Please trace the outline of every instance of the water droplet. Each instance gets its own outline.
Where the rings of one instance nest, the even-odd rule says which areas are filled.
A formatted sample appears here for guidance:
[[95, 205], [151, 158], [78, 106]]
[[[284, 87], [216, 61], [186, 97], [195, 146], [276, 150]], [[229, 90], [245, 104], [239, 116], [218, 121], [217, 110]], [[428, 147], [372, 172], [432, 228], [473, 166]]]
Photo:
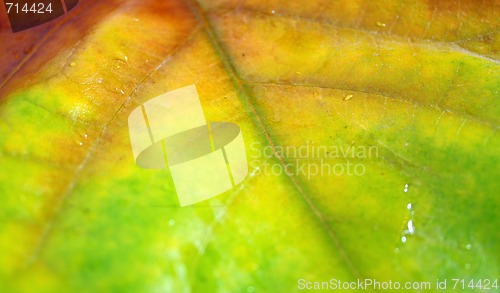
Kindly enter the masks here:
[[407, 238], [404, 236], [402, 236], [401, 240], [404, 244], [406, 242]]
[[83, 142], [80, 141], [79, 144], [81, 147], [83, 144]]
[[348, 101], [348, 100], [352, 99], [353, 96], [354, 95], [351, 94], [347, 95], [344, 99], [344, 101]]
[[128, 62], [128, 56], [121, 52], [118, 52], [115, 58], [115, 59], [120, 60], [126, 62]]
[[70, 67], [74, 67], [78, 64], [75, 62], [71, 62], [70, 65]]
[[407, 209], [410, 210], [412, 209], [412, 203], [408, 203], [407, 205]]
[[415, 228], [414, 228], [412, 220], [409, 220], [407, 224], [408, 230], [408, 231], [410, 234], [414, 234], [415, 230]]
[[466, 247], [467, 250], [469, 250], [473, 247], [472, 246], [471, 244], [467, 244]]
[[399, 253], [400, 249], [399, 251], [399, 248], [395, 248], [394, 251], [395, 253]]
[[404, 191], [406, 194], [408, 191], [408, 189], [409, 185], [407, 184], [405, 184]]
[[169, 226], [174, 226], [175, 224], [175, 220], [174, 219], [170, 219], [168, 223], [169, 223]]
[[125, 92], [121, 89], [117, 87], [116, 87], [112, 90], [110, 90], [111, 92], [116, 93], [125, 94]]
[[87, 139], [88, 137], [88, 135], [86, 134], [84, 134], [84, 138]]
[[471, 266], [468, 262], [465, 267], [467, 270], [470, 269]]
[[271, 12], [272, 14], [276, 14], [274, 13], [277, 11], [273, 10]]
[[376, 22], [377, 26], [382, 27], [386, 27], [386, 24], [379, 21]]

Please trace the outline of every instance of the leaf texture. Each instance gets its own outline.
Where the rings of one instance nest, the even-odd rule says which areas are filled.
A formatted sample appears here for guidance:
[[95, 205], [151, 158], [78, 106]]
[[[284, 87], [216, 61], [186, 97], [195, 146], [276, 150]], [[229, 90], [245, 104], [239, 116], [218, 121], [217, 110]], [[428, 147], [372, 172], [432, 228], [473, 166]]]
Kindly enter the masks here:
[[[499, 278], [498, 194], [500, 91], [500, 4], [495, 1], [367, 1], [280, 1], [81, 1], [72, 12], [43, 26], [14, 34], [2, 22], [0, 68], [0, 283], [6, 292], [296, 292], [299, 278], [311, 281], [374, 279], [385, 281], [431, 281], [448, 278], [483, 279]], [[127, 115], [142, 103], [158, 95], [189, 84], [196, 84], [207, 121], [231, 121], [241, 126], [249, 159], [249, 176], [242, 184], [210, 201], [179, 209], [169, 171], [137, 168], [132, 156], [127, 126]], [[377, 149], [375, 157], [327, 157], [329, 164], [363, 164], [364, 175], [313, 175], [309, 172], [266, 174], [264, 162], [283, 170], [287, 164], [313, 166], [322, 160], [311, 155], [302, 158], [280, 155], [280, 148], [307, 146], [362, 147]]]

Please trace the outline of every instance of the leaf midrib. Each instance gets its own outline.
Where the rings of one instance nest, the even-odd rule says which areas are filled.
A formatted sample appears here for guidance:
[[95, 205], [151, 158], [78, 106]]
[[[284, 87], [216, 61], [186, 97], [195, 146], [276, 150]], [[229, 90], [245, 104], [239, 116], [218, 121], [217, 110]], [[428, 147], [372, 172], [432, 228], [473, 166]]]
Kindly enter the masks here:
[[[206, 34], [216, 52], [223, 64], [231, 80], [238, 91], [239, 96], [248, 107], [253, 115], [254, 121], [257, 127], [262, 130], [266, 140], [281, 164], [284, 168], [286, 163], [282, 157], [277, 152], [273, 141], [270, 135], [255, 108], [251, 100], [250, 95], [243, 85], [234, 65], [231, 62], [229, 56], [221, 44], [210, 22], [196, 0], [190, 0], [189, 5], [195, 16], [205, 29]], [[339, 255], [351, 274], [356, 278], [362, 278], [362, 276], [351, 260], [324, 216], [314, 204], [311, 197], [306, 193], [304, 189], [300, 184], [297, 179], [287, 174], [287, 178], [291, 181], [294, 187], [306, 203], [314, 217], [316, 217], [338, 251]]]

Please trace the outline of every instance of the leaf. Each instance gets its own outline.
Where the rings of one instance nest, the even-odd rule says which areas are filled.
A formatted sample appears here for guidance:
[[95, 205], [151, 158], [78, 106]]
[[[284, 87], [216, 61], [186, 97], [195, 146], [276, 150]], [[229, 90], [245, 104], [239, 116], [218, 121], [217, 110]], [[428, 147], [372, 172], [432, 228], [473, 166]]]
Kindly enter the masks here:
[[[500, 8], [497, 2], [457, 1], [280, 1], [129, 1], [81, 1], [74, 10], [57, 20], [31, 30], [14, 34], [4, 28], [1, 33], [0, 142], [0, 195], [0, 282], [4, 292], [243, 292], [287, 292], [299, 290], [301, 282], [367, 279], [398, 282], [429, 282], [434, 290], [436, 280], [467, 279], [494, 279], [499, 277], [498, 184], [500, 59]], [[127, 128], [128, 113], [156, 95], [190, 84], [197, 86], [207, 120], [236, 122], [243, 131], [251, 174], [241, 185], [211, 200], [180, 209], [171, 178], [167, 170], [145, 170], [134, 165]], [[336, 170], [315, 175], [313, 170], [325, 165]], [[318, 152], [300, 156], [300, 148]], [[359, 174], [346, 174], [349, 163]], [[363, 149], [373, 151], [364, 157], [357, 152]], [[341, 155], [347, 150], [356, 150], [356, 155]]]

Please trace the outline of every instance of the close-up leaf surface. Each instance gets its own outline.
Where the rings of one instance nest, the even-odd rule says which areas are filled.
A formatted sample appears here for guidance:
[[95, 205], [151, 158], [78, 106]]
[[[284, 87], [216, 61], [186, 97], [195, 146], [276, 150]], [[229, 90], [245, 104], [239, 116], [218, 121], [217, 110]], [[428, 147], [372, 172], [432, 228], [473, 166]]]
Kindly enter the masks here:
[[[259, 0], [180, 1], [129, 0], [97, 1], [81, 0], [73, 10], [49, 23], [13, 34], [6, 19], [0, 20], [0, 291], [9, 293], [40, 292], [300, 292], [299, 281], [320, 282], [368, 280], [432, 283], [434, 292], [437, 279], [500, 279], [499, 193], [500, 107], [500, 2], [496, 1], [311, 0], [307, 1]], [[127, 121], [129, 114], [143, 103], [162, 94], [195, 83], [207, 121], [229, 121], [242, 128], [249, 168], [245, 181], [215, 198], [181, 208], [169, 170], [143, 169], [136, 165], [132, 152]], [[309, 154], [292, 156], [286, 150], [306, 148]], [[325, 165], [342, 167], [343, 172], [333, 174]], [[329, 151], [321, 155], [309, 153], [322, 147]], [[348, 174], [347, 166], [359, 168]]]

